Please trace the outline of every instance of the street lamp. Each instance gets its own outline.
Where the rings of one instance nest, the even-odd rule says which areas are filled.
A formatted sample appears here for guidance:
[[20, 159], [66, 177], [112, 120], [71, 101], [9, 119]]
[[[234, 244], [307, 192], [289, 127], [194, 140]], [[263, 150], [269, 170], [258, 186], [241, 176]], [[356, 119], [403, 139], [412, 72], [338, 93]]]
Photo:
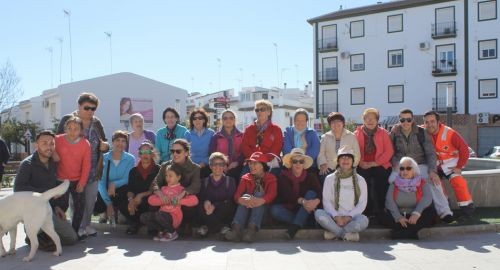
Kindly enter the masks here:
[[275, 45], [276, 61], [276, 68], [277, 84], [278, 89], [280, 84], [279, 75], [279, 69], [278, 52], [278, 47], [277, 43], [273, 43], [274, 47]]
[[109, 40], [110, 59], [110, 74], [112, 74], [112, 67], [113, 63], [112, 52], [112, 32], [104, 32], [107, 37]]
[[51, 78], [51, 88], [53, 88], [53, 49], [50, 45], [50, 47], [47, 47], [46, 49], [50, 54], [50, 62]]
[[281, 71], [281, 81], [283, 81], [283, 73], [289, 69], [287, 68], [282, 68]]
[[73, 68], [72, 61], [72, 45], [71, 28], [71, 11], [69, 10], [64, 9], [63, 11], [66, 17], [67, 15], [68, 19], [68, 24], [69, 34], [70, 52], [70, 72], [71, 83], [73, 80], [73, 71], [72, 66]]

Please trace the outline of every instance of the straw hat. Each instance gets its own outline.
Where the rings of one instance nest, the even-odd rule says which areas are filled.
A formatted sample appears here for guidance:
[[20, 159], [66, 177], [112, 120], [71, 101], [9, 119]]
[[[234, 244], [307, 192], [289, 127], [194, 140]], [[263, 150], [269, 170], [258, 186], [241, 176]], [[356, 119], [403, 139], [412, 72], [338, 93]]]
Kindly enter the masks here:
[[293, 148], [290, 153], [286, 154], [283, 158], [283, 165], [288, 168], [292, 168], [292, 159], [296, 157], [299, 157], [305, 160], [304, 169], [307, 169], [312, 166], [313, 162], [313, 159], [309, 156], [305, 155], [304, 150], [301, 148]]

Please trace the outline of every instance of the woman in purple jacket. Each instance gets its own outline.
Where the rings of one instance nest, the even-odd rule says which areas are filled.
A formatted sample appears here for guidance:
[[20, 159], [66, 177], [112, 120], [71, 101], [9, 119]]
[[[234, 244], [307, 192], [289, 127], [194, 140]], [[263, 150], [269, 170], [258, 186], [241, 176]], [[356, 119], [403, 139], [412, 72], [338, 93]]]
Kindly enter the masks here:
[[139, 152], [139, 148], [144, 141], [150, 141], [153, 145], [155, 144], [156, 134], [152, 131], [144, 129], [144, 117], [139, 113], [135, 113], [131, 115], [129, 120], [133, 131], [128, 134], [128, 142], [125, 151], [128, 152], [134, 156], [137, 164], [138, 164], [140, 159]]
[[220, 152], [228, 157], [228, 165], [225, 171], [227, 175], [232, 177], [238, 181], [241, 173], [243, 160], [244, 159], [243, 155], [241, 151], [241, 145], [243, 137], [243, 133], [237, 129], [235, 125], [236, 121], [235, 114], [232, 110], [226, 110], [222, 112], [222, 129], [218, 132], [216, 132], [212, 138], [210, 149], [210, 153], [216, 152]]

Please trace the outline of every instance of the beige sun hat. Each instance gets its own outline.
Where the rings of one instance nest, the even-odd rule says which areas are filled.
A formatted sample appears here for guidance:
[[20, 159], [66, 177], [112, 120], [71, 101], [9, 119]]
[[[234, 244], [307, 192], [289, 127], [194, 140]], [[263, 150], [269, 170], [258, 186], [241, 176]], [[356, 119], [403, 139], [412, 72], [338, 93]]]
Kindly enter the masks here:
[[307, 169], [312, 166], [313, 162], [313, 159], [305, 154], [304, 150], [301, 148], [293, 148], [290, 153], [286, 154], [283, 158], [283, 165], [287, 168], [291, 168], [292, 166], [292, 159], [295, 157], [299, 157], [304, 159], [305, 160], [304, 169]]

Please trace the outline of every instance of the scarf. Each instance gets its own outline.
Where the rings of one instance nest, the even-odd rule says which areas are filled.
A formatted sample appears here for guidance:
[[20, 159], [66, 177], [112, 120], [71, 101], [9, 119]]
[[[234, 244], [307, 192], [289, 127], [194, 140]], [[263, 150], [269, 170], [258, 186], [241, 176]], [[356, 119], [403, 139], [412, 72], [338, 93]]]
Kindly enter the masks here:
[[264, 175], [257, 177], [259, 176], [252, 175], [255, 185], [255, 187], [253, 193], [254, 194], [261, 192], [264, 192], [263, 180], [265, 173]]
[[305, 170], [303, 170], [301, 175], [299, 176], [298, 177], [293, 174], [291, 168], [290, 170], [286, 170], [282, 171], [282, 174], [289, 179], [292, 184], [292, 188], [293, 192], [295, 195], [299, 195], [300, 191], [300, 183], [301, 183], [305, 180], [307, 175], [307, 171]]
[[294, 136], [294, 146], [297, 148], [301, 148], [305, 150], [307, 147], [307, 143], [305, 139], [305, 135], [306, 127], [304, 130], [300, 131], [294, 127], [293, 126]]
[[354, 194], [355, 196], [354, 201], [354, 205], [357, 205], [359, 200], [360, 194], [360, 189], [359, 184], [357, 178], [357, 174], [355, 170], [354, 169], [350, 171], [346, 172], [344, 172], [339, 169], [337, 170], [336, 170], [334, 174], [336, 179], [334, 188], [335, 196], [335, 209], [338, 210], [339, 208], [340, 186], [340, 181], [346, 179], [352, 179], [354, 190]]
[[369, 129], [364, 126], [362, 128], [363, 133], [369, 138], [367, 139], [369, 140], [365, 141], [365, 146], [364, 151], [366, 154], [370, 154], [374, 152], [376, 147], [374, 141], [374, 136], [377, 130], [377, 128], [376, 128], [372, 130]]
[[231, 157], [234, 155], [233, 150], [233, 137], [232, 135], [236, 132], [235, 127], [234, 127], [231, 132], [231, 134], [226, 133], [226, 130], [223, 128], [221, 132], [221, 133], [227, 141], [228, 143], [228, 156], [232, 161]]
[[165, 135], [165, 138], [170, 141], [175, 139], [176, 138], [175, 131], [175, 130], [177, 126], [177, 123], [171, 130], [168, 126], [166, 127], [167, 131]]
[[137, 166], [137, 170], [141, 176], [143, 180], [146, 180], [148, 175], [149, 175], [153, 167], [153, 163], [155, 162], [151, 162], [148, 167], [144, 168], [141, 161], [140, 160]]
[[258, 148], [261, 144], [264, 138], [264, 133], [268, 127], [271, 123], [271, 120], [267, 120], [264, 124], [260, 125], [258, 124], [257, 119], [255, 122], [257, 130], [258, 130], [256, 137], [256, 145]]
[[394, 182], [394, 185], [398, 187], [399, 190], [409, 193], [410, 192], [415, 192], [417, 191], [417, 187], [421, 185], [421, 178], [418, 176], [415, 177], [411, 179], [404, 179], [399, 176], [398, 176]]

